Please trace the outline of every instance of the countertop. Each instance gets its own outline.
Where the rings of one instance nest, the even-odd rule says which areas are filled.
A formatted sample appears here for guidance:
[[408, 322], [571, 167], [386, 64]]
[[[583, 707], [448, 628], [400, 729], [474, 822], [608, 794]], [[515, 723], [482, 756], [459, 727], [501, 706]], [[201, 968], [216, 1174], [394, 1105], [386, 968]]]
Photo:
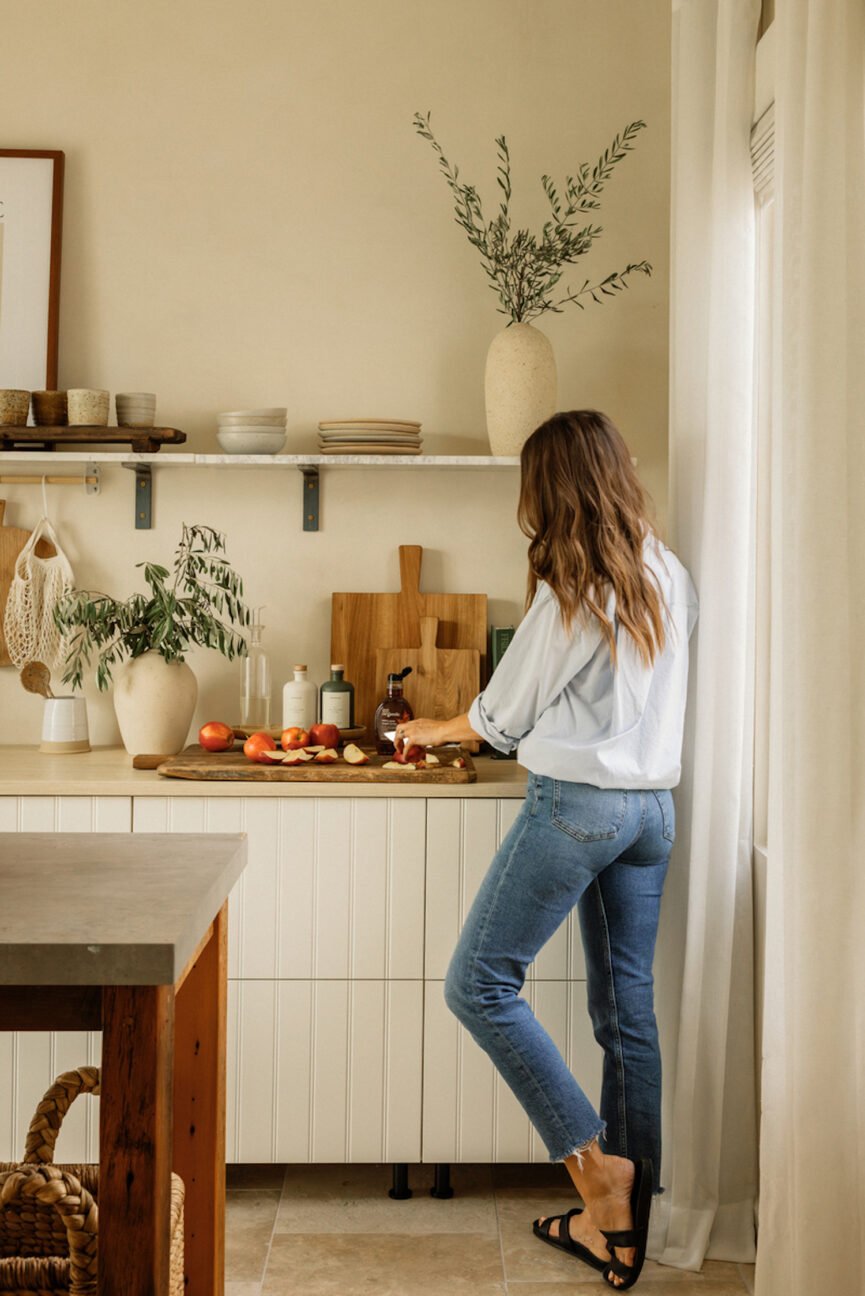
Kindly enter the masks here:
[[3, 902], [0, 911], [0, 983], [7, 985], [174, 985], [245, 867], [246, 837], [236, 834], [154, 834], [0, 833]]
[[133, 771], [130, 756], [121, 748], [96, 748], [88, 753], [57, 755], [42, 754], [33, 746], [0, 746], [0, 796], [27, 796], [256, 797], [260, 796], [430, 798], [525, 798], [527, 771], [515, 761], [495, 760], [488, 756], [472, 757], [478, 775], [476, 783], [440, 784], [421, 782], [414, 784], [388, 783], [243, 782], [231, 783], [165, 778], [152, 771]]

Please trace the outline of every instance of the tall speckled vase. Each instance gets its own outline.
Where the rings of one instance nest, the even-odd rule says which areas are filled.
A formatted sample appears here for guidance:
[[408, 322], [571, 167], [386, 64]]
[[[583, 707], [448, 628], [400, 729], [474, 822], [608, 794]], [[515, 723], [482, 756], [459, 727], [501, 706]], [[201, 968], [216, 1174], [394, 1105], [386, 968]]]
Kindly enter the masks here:
[[182, 750], [185, 745], [197, 699], [197, 678], [185, 662], [168, 662], [156, 651], [151, 650], [129, 661], [116, 678], [114, 686], [114, 706], [124, 747], [132, 756], [144, 754], [173, 755]]
[[557, 375], [554, 353], [548, 338], [531, 324], [513, 323], [495, 336], [487, 354], [485, 386], [487, 428], [492, 454], [497, 457], [518, 455], [529, 434], [556, 411], [557, 389]]

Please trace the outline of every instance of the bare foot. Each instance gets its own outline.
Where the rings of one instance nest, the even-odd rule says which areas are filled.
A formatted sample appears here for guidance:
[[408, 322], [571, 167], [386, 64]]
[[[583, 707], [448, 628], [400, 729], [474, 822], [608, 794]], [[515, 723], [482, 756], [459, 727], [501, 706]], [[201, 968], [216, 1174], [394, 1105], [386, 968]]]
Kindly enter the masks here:
[[[634, 1224], [630, 1200], [635, 1176], [635, 1164], [627, 1158], [608, 1156], [604, 1158], [604, 1179], [593, 1185], [594, 1191], [588, 1191], [588, 1184], [585, 1195], [592, 1219], [598, 1230], [604, 1230], [608, 1232], [632, 1229]], [[622, 1264], [629, 1266], [635, 1262], [636, 1254], [634, 1248], [616, 1248], [616, 1256]], [[619, 1287], [624, 1280], [611, 1273], [610, 1279], [612, 1286]]]
[[[579, 1215], [572, 1216], [569, 1223], [569, 1235], [571, 1239], [590, 1250], [599, 1260], [608, 1261], [610, 1257], [606, 1242], [591, 1216], [590, 1211], [584, 1209]], [[558, 1217], [550, 1226], [549, 1232], [551, 1237], [558, 1238], [560, 1225]], [[542, 1224], [547, 1217], [542, 1217], [538, 1222]]]

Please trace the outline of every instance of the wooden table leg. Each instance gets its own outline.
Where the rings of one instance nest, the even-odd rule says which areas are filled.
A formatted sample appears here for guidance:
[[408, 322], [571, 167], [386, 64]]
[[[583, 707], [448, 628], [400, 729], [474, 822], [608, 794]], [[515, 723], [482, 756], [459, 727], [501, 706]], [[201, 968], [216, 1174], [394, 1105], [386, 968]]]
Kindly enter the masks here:
[[227, 1006], [227, 904], [215, 918], [212, 933], [177, 991], [175, 1027], [174, 1170], [185, 1182], [185, 1267], [187, 1296], [224, 1296], [225, 1160], [225, 1062]]
[[98, 1292], [103, 1296], [163, 1296], [168, 1293], [169, 1267], [171, 1139], [172, 1127], [172, 1047], [174, 1016], [174, 990], [168, 986], [120, 987], [103, 988], [103, 1056], [101, 1074]]

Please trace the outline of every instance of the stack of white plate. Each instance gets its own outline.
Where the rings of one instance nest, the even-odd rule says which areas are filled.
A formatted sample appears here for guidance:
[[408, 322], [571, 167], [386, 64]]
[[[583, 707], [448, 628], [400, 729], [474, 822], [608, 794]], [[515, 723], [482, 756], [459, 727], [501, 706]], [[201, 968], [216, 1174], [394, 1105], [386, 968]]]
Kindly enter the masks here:
[[319, 447], [323, 454], [380, 454], [411, 455], [421, 453], [422, 440], [420, 434], [421, 424], [415, 421], [399, 420], [348, 419], [336, 421], [323, 421], [319, 423]]
[[284, 406], [219, 413], [217, 417], [218, 427], [217, 438], [223, 450], [231, 454], [277, 454], [282, 448], [286, 439], [286, 428], [287, 410]]

